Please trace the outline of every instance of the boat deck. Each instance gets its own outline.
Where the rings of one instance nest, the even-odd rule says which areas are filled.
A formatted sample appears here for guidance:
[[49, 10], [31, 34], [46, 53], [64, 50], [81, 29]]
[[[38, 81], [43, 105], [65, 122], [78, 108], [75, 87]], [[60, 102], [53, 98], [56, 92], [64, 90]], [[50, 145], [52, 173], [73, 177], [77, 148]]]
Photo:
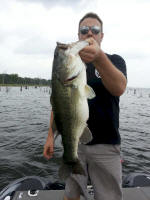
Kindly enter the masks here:
[[[40, 190], [38, 193], [38, 195], [36, 197], [34, 196], [29, 197], [27, 191], [20, 192], [16, 192], [14, 196], [13, 200], [18, 200], [18, 198], [22, 200], [55, 200], [63, 200], [64, 191], [62, 190]], [[136, 188], [123, 188], [123, 200], [150, 200], [150, 187], [138, 187]], [[90, 200], [94, 200], [94, 199], [92, 195], [90, 195]], [[82, 196], [81, 199], [81, 200], [85, 200]], [[19, 198], [20, 197], [22, 198]]]

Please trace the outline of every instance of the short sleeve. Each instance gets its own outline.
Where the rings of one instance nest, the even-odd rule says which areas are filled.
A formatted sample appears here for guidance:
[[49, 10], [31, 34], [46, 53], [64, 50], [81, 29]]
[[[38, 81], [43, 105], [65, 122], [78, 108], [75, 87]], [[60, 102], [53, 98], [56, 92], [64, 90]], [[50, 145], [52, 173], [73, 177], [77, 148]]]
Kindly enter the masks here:
[[120, 56], [116, 54], [110, 55], [111, 54], [106, 54], [107, 56], [116, 67], [124, 74], [127, 79], [127, 73], [126, 64], [123, 58]]
[[126, 64], [123, 58], [120, 56], [116, 54], [113, 54], [110, 58], [110, 59], [115, 66], [124, 74], [127, 79], [127, 73]]

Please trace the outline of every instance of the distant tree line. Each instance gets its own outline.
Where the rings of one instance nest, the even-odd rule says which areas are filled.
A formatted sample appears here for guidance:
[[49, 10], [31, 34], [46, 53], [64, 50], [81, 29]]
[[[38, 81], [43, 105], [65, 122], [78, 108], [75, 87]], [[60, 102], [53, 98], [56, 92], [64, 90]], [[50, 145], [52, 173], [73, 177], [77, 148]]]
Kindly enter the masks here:
[[49, 86], [51, 81], [49, 80], [37, 78], [33, 78], [25, 77], [23, 78], [18, 76], [18, 74], [0, 74], [0, 84], [5, 84], [3, 85], [10, 84], [26, 85], [47, 85]]

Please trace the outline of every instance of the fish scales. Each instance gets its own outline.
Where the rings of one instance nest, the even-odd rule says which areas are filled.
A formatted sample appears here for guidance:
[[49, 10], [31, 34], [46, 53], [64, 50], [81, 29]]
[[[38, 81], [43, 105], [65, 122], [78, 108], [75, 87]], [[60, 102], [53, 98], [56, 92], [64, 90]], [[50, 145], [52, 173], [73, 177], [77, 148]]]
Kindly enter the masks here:
[[87, 85], [86, 80], [86, 70], [85, 65], [82, 61], [78, 53], [83, 48], [89, 44], [85, 41], [79, 41], [79, 42], [67, 45], [58, 43], [55, 52], [53, 64], [52, 79], [52, 91], [51, 98], [52, 108], [54, 115], [54, 122], [56, 126], [58, 131], [62, 137], [62, 143], [64, 148], [63, 159], [63, 163], [59, 175], [65, 179], [68, 177], [71, 172], [78, 174], [84, 174], [84, 171], [78, 159], [77, 151], [80, 137], [84, 135], [84, 130], [87, 126], [86, 122], [87, 122], [89, 115], [89, 111], [88, 107], [87, 98], [93, 98], [95, 95], [93, 90]]

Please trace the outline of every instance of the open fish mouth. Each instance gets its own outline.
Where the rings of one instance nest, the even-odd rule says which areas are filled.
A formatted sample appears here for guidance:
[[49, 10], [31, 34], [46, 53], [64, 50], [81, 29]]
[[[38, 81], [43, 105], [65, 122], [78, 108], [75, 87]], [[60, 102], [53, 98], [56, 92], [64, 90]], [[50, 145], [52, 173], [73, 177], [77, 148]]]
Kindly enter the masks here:
[[69, 46], [68, 44], [64, 44], [64, 43], [57, 42], [57, 45], [59, 49], [67, 50]]
[[77, 75], [75, 76], [74, 76], [70, 78], [65, 80], [64, 83], [66, 84], [71, 82], [77, 78], [79, 76]]
[[69, 78], [64, 81], [64, 84], [68, 84], [72, 82], [79, 76], [80, 72], [78, 74]]

